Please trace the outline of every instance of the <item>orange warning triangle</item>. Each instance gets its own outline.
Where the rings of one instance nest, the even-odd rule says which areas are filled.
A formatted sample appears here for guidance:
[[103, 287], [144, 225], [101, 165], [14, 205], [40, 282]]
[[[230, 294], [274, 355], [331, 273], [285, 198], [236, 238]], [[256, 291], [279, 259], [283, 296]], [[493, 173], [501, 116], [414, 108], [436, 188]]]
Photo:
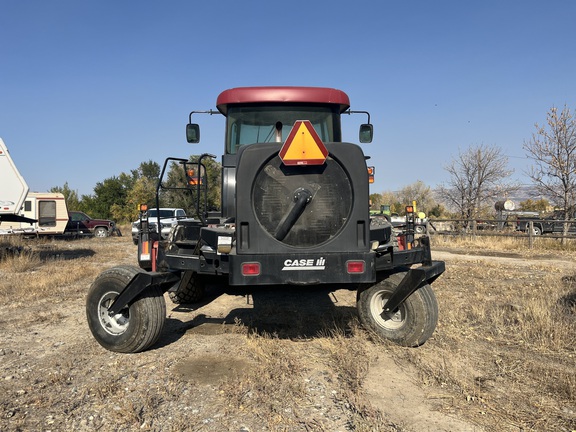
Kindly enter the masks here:
[[279, 153], [279, 155], [285, 165], [322, 165], [325, 161], [328, 154], [328, 151], [309, 120], [299, 120], [296, 121]]

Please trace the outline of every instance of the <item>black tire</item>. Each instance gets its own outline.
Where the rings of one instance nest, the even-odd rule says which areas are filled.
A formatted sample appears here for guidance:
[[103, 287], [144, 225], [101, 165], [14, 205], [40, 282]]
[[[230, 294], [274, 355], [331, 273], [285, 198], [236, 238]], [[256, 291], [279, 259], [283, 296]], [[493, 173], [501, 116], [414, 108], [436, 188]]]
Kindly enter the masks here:
[[162, 331], [166, 316], [166, 306], [162, 291], [156, 287], [149, 288], [139, 295], [133, 302], [114, 317], [110, 317], [107, 312], [108, 308], [123, 289], [136, 274], [143, 270], [132, 266], [119, 266], [104, 271], [94, 281], [87, 294], [86, 311], [89, 328], [98, 343], [108, 350], [123, 353], [136, 353], [147, 349], [157, 341]]
[[196, 303], [202, 300], [205, 294], [205, 284], [204, 280], [192, 271], [188, 271], [183, 273], [181, 281], [175, 291], [169, 291], [169, 298], [176, 304], [187, 304]]
[[423, 225], [415, 225], [414, 230], [416, 234], [424, 234], [426, 230], [425, 226]]
[[533, 226], [533, 234], [534, 236], [538, 236], [542, 235], [542, 231], [540, 227], [536, 226]]
[[106, 228], [102, 227], [96, 227], [94, 230], [94, 236], [99, 238], [103, 238], [108, 237], [108, 231]]
[[422, 345], [430, 338], [436, 327], [438, 319], [438, 307], [435, 295], [430, 285], [426, 284], [413, 293], [399, 308], [390, 319], [382, 315], [384, 305], [404, 277], [407, 272], [401, 272], [393, 274], [374, 285], [359, 291], [357, 295], [357, 308], [361, 322], [367, 328], [373, 331], [379, 336], [392, 341], [400, 345], [414, 347]]

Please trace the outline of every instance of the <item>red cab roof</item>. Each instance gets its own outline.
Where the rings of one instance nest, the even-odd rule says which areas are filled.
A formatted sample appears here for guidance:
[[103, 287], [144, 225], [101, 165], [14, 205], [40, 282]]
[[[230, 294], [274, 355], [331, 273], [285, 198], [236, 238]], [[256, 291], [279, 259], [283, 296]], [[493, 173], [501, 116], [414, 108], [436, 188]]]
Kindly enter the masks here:
[[347, 110], [350, 105], [349, 97], [343, 91], [331, 88], [313, 87], [284, 87], [242, 87], [229, 89], [224, 91], [218, 96], [217, 103], [217, 109], [225, 115], [227, 114], [227, 108], [229, 104], [243, 104], [272, 102], [305, 103], [314, 103], [333, 104], [340, 105], [340, 112]]

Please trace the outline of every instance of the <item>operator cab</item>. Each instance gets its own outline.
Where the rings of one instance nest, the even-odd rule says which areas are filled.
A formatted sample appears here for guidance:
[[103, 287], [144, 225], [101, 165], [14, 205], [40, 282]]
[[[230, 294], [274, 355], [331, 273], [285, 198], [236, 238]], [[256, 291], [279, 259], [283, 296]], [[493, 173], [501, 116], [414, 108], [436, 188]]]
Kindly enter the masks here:
[[363, 111], [349, 111], [350, 103], [348, 96], [343, 91], [330, 88], [308, 87], [241, 87], [225, 90], [219, 95], [217, 101], [217, 111], [192, 111], [186, 128], [187, 142], [198, 143], [200, 139], [200, 129], [198, 124], [192, 123], [191, 118], [194, 113], [223, 114], [226, 118], [226, 135], [224, 153], [222, 159], [222, 216], [226, 218], [234, 216], [234, 210], [237, 154], [241, 146], [260, 143], [284, 143], [296, 121], [301, 120], [310, 121], [319, 138], [324, 142], [342, 142], [341, 114], [363, 113], [368, 115], [368, 123], [360, 125], [359, 141], [364, 144], [372, 141], [373, 132], [369, 114]]
[[360, 125], [359, 142], [368, 143], [372, 141], [373, 130], [368, 113], [363, 111], [349, 111], [350, 104], [348, 96], [340, 90], [328, 88], [286, 87], [244, 87], [230, 89], [221, 93], [217, 100], [218, 111], [193, 111], [190, 115], [190, 120], [186, 128], [187, 142], [198, 143], [200, 139], [200, 126], [191, 122], [192, 114], [197, 113], [222, 114], [227, 117], [225, 154], [236, 154], [239, 146], [247, 144], [270, 142], [284, 142], [296, 120], [309, 120], [313, 125], [319, 137], [325, 142], [342, 142], [340, 114], [364, 113], [368, 115], [368, 124]]

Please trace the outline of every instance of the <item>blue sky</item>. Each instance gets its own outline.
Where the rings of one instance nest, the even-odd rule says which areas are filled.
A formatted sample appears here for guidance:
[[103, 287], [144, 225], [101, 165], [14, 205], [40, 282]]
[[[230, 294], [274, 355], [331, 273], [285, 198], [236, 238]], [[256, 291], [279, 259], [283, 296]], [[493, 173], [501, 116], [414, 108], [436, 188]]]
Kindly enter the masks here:
[[[353, 110], [369, 110], [375, 131], [374, 142], [363, 147], [377, 171], [371, 193], [399, 189], [420, 179], [432, 188], [449, 178], [443, 167], [462, 150], [476, 144], [501, 146], [515, 172], [513, 178], [526, 183], [523, 173], [530, 165], [521, 146], [535, 132], [534, 123], [543, 123], [551, 106], [576, 108], [575, 1], [488, 0], [476, 1], [255, 1], [156, 1], [0, 0], [0, 134], [32, 191], [43, 191], [66, 183], [80, 194], [91, 194], [97, 182], [138, 167], [141, 161], [154, 160], [161, 164], [167, 156], [183, 157], [206, 152], [222, 155], [224, 122], [222, 116], [199, 116], [203, 137], [199, 145], [186, 144], [184, 131], [189, 111], [215, 108], [216, 96], [224, 89], [239, 86], [274, 85], [325, 86], [339, 88], [349, 94]], [[346, 116], [343, 121], [345, 141], [357, 142], [358, 126], [366, 117]]]

